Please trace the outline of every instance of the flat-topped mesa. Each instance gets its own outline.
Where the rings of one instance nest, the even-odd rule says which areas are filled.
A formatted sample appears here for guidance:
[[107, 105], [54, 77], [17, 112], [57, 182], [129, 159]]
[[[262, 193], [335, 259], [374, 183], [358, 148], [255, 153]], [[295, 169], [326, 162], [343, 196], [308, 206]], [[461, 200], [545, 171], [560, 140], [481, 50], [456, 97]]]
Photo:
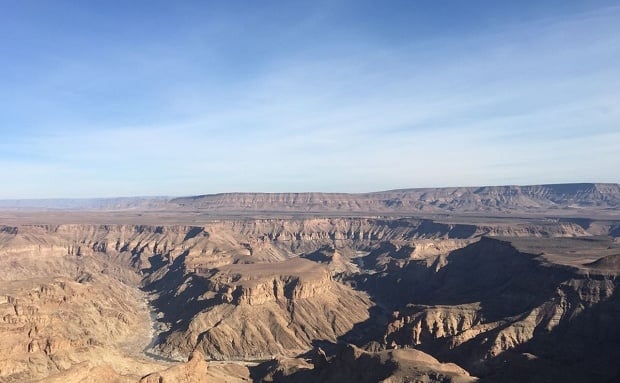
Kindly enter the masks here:
[[[32, 211], [41, 211], [53, 218], [55, 212], [87, 213], [90, 217], [79, 222], [92, 222], [93, 216], [97, 216], [100, 221], [108, 222], [108, 216], [100, 213], [112, 213], [118, 218], [121, 214], [127, 219], [122, 222], [150, 222], [144, 217], [126, 213], [133, 212], [166, 213], [166, 220], [170, 213], [183, 213], [194, 210], [220, 216], [224, 213], [239, 215], [274, 213], [303, 213], [313, 215], [318, 213], [359, 214], [389, 213], [404, 216], [414, 213], [427, 212], [461, 213], [468, 212], [489, 212], [496, 213], [522, 211], [545, 215], [549, 212], [573, 214], [577, 212], [582, 213], [584, 208], [599, 213], [620, 207], [620, 185], [616, 183], [574, 183], [520, 186], [516, 185], [496, 186], [426, 188], [404, 189], [365, 193], [228, 193], [171, 198], [160, 197], [140, 198], [122, 198], [71, 200], [0, 200], [0, 210], [20, 213], [26, 211], [30, 216]], [[32, 217], [21, 216], [22, 220], [32, 221]], [[51, 222], [63, 222], [58, 217]], [[35, 222], [39, 222], [40, 218], [35, 218]]]
[[294, 258], [283, 262], [266, 264], [236, 264], [223, 266], [217, 269], [208, 282], [209, 288], [218, 293], [222, 302], [231, 303], [237, 305], [259, 305], [268, 302], [285, 302], [289, 300], [295, 301], [310, 298], [327, 291], [332, 281], [330, 273], [326, 266], [300, 258]]
[[582, 184], [557, 184], [553, 185], [462, 187], [407, 189], [358, 194], [338, 193], [228, 193], [177, 198], [170, 201], [169, 206], [223, 212], [288, 212], [311, 213], [321, 212], [358, 213], [381, 213], [458, 212], [499, 212], [520, 210], [527, 211], [535, 211], [589, 208], [599, 210], [614, 208], [620, 205], [620, 184], [602, 184], [584, 183]]

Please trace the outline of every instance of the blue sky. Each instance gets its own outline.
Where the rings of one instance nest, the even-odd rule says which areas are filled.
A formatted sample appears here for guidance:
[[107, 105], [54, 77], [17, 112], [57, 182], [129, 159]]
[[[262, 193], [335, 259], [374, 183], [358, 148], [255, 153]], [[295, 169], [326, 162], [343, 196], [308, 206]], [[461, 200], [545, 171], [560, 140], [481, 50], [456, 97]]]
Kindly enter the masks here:
[[0, 0], [0, 198], [100, 197], [142, 195], [185, 195], [235, 191], [327, 191], [358, 192], [410, 187], [585, 182], [620, 182], [620, 5], [603, 1], [282, 1], [104, 1]]

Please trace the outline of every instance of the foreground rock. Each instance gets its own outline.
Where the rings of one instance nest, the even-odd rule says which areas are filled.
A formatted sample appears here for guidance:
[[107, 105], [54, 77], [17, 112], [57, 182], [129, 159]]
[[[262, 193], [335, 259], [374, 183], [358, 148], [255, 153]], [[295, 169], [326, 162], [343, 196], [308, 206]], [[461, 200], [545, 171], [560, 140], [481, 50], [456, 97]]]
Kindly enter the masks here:
[[336, 355], [328, 359], [319, 349], [312, 369], [299, 363], [296, 367], [291, 366], [291, 361], [280, 361], [264, 366], [266, 373], [263, 378], [265, 381], [282, 382], [309, 381], [326, 383], [347, 382], [371, 383], [378, 382], [394, 383], [401, 382], [455, 383], [476, 382], [476, 378], [472, 377], [463, 369], [453, 363], [441, 363], [431, 356], [420, 351], [411, 349], [405, 350], [392, 350], [377, 352], [367, 352], [349, 344]]
[[191, 354], [187, 362], [187, 363], [176, 365], [165, 370], [150, 374], [140, 379], [139, 383], [208, 383], [207, 375], [208, 365], [205, 361], [202, 353], [196, 351]]
[[[25, 254], [18, 256], [4, 253], [0, 261], [2, 270], [8, 274], [8, 270], [14, 270], [16, 280], [0, 280], [0, 330], [3, 345], [0, 349], [0, 381], [13, 382], [32, 381], [60, 373], [75, 366], [82, 372], [93, 370], [112, 376], [112, 370], [121, 375], [138, 376], [157, 367], [149, 361], [134, 358], [124, 351], [128, 349], [140, 350], [148, 343], [149, 329], [143, 325], [148, 322], [148, 314], [141, 292], [128, 280], [126, 284], [118, 280], [129, 276], [130, 271], [124, 271], [117, 276], [112, 275], [114, 267], [108, 262], [106, 267], [100, 260], [81, 258], [69, 255], [59, 256], [52, 253], [40, 257], [36, 252], [31, 255]], [[57, 381], [73, 381], [68, 377], [62, 377]], [[114, 365], [114, 370], [109, 369], [109, 365]]]

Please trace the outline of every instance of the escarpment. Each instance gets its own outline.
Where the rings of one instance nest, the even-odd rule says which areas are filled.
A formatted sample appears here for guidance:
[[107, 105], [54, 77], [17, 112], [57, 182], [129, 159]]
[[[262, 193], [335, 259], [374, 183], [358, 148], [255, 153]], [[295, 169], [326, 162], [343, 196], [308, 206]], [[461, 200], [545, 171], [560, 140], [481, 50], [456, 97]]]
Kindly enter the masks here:
[[598, 211], [616, 208], [620, 205], [620, 184], [558, 184], [552, 185], [464, 187], [458, 187], [392, 190], [380, 192], [356, 194], [338, 193], [227, 193], [176, 198], [169, 202], [171, 206], [201, 210], [228, 212], [313, 212], [349, 214], [362, 212], [367, 213], [395, 213], [419, 214], [423, 212], [456, 212], [460, 213], [473, 212], [497, 213], [514, 212], [530, 212], [539, 213], [549, 211], [558, 214], [568, 211], [586, 208]]

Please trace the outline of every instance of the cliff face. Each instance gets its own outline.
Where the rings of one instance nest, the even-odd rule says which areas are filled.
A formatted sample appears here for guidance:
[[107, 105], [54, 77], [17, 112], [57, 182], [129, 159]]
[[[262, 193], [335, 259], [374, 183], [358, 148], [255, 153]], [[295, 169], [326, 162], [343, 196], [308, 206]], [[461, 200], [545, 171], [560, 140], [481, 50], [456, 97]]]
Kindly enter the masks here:
[[[36, 256], [55, 259], [60, 262], [65, 255], [83, 256], [96, 254], [104, 259], [112, 259], [118, 264], [129, 269], [147, 270], [154, 267], [153, 262], [171, 263], [182, 254], [186, 255], [186, 265], [197, 270], [237, 262], [265, 262], [288, 259], [293, 255], [312, 252], [323, 246], [342, 248], [365, 248], [382, 241], [398, 241], [405, 242], [417, 239], [467, 239], [482, 235], [513, 236], [585, 236], [589, 233], [578, 224], [567, 222], [555, 222], [509, 225], [483, 225], [439, 223], [428, 220], [402, 219], [397, 220], [360, 218], [342, 219], [313, 218], [309, 219], [296, 219], [232, 220], [214, 221], [201, 226], [93, 225], [36, 225], [16, 227], [4, 226], [0, 234], [0, 251], [17, 262]], [[14, 278], [16, 271], [28, 274], [29, 270], [12, 268], [7, 278]], [[29, 266], [38, 267], [35, 262]]]
[[583, 208], [599, 213], [620, 207], [620, 184], [581, 183], [520, 186], [515, 185], [503, 186], [430, 188], [392, 190], [366, 193], [228, 193], [171, 198], [165, 197], [140, 197], [95, 199], [17, 200], [0, 200], [0, 210], [17, 211], [33, 211], [50, 209], [66, 211], [142, 211], [156, 211], [160, 220], [169, 212], [185, 212], [192, 210], [233, 214], [244, 214], [250, 212], [276, 212], [305, 213], [312, 212], [345, 214], [354, 213], [390, 213], [407, 215], [424, 212], [447, 212], [452, 213], [483, 212], [487, 213], [526, 212], [542, 215], [552, 212], [559, 215], [565, 210], [570, 214], [579, 213]]
[[408, 189], [360, 194], [330, 193], [231, 193], [178, 198], [171, 200], [171, 205], [177, 205], [182, 207], [215, 211], [301, 212], [395, 212], [399, 213], [442, 212], [479, 212], [536, 211], [581, 208], [585, 207], [597, 210], [612, 209], [620, 206], [620, 184], [558, 184], [554, 185], [471, 187], [420, 189]]

